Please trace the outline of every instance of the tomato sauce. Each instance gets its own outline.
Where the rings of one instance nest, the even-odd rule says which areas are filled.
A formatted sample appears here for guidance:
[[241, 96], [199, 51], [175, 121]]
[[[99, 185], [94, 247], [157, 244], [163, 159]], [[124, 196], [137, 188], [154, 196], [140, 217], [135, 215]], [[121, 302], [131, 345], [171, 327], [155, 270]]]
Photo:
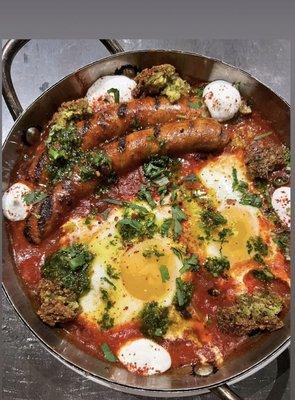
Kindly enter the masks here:
[[[217, 328], [216, 315], [219, 309], [234, 304], [237, 285], [233, 279], [215, 278], [206, 271], [202, 269], [193, 276], [194, 293], [189, 311], [193, 313], [196, 312], [201, 322], [205, 317], [209, 323], [205, 324], [196, 322], [194, 329], [195, 335], [199, 339], [195, 341], [190, 337], [174, 340], [163, 340], [159, 342], [169, 351], [172, 361], [172, 367], [176, 368], [185, 365], [201, 362], [205, 359], [209, 362], [217, 363], [216, 350], [225, 359], [243, 343], [248, 340], [247, 338], [223, 333]], [[29, 243], [23, 235], [24, 221], [20, 222], [8, 223], [11, 235], [13, 252], [17, 268], [31, 295], [36, 295], [38, 283], [41, 277], [40, 269], [46, 257], [58, 249], [61, 232], [60, 228], [38, 246]], [[111, 349], [115, 354], [122, 344], [131, 339], [142, 337], [139, 323], [133, 322], [111, 329], [106, 332], [100, 331], [96, 325], [79, 317], [75, 321], [64, 325], [64, 331], [68, 339], [72, 341], [79, 347], [95, 357], [103, 359], [101, 344], [107, 342]], [[119, 178], [117, 183], [110, 187], [106, 194], [101, 197], [93, 195], [81, 200], [66, 218], [86, 216], [94, 209], [99, 213], [111, 206], [102, 201], [103, 197], [113, 198], [121, 200], [132, 200], [136, 195], [144, 181], [143, 172], [139, 168]], [[225, 124], [225, 130], [234, 138], [231, 147], [226, 151], [231, 151], [236, 146], [245, 143], [255, 135], [271, 130], [271, 125], [254, 111], [251, 116], [240, 118], [235, 121]], [[244, 279], [248, 292], [252, 293], [258, 289], [268, 288], [288, 300], [290, 290], [284, 279], [290, 275], [289, 267], [282, 256], [278, 255], [273, 268], [282, 273], [282, 279], [276, 279], [269, 283], [264, 283], [255, 278], [251, 272], [247, 273]], [[180, 175], [185, 176], [195, 172], [202, 165], [206, 162], [206, 156], [199, 154], [188, 154], [183, 157], [180, 169]], [[14, 177], [21, 179], [24, 173], [17, 168]]]

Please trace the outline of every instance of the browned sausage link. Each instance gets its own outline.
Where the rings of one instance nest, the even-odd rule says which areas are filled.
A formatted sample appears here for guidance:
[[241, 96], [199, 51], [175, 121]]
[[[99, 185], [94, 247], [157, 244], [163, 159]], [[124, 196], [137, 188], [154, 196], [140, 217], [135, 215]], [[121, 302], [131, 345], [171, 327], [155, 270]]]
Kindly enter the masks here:
[[42, 142], [36, 149], [32, 158], [29, 165], [27, 173], [28, 177], [28, 180], [33, 182], [36, 183], [46, 183], [47, 179], [46, 169], [45, 167], [48, 162], [48, 158], [46, 150], [46, 146], [44, 142]]
[[87, 149], [96, 147], [105, 141], [109, 141], [133, 130], [144, 129], [148, 127], [174, 121], [182, 117], [199, 117], [203, 110], [190, 108], [188, 98], [182, 98], [179, 102], [172, 104], [164, 97], [155, 98], [151, 97], [133, 100], [127, 103], [114, 104], [93, 114], [95, 115], [91, 118], [89, 128], [83, 137], [82, 149]]
[[[179, 154], [187, 152], [202, 151], [211, 151], [223, 148], [227, 142], [227, 135], [222, 132], [221, 125], [216, 121], [211, 119], [201, 118], [191, 121], [175, 122], [166, 124], [161, 127], [156, 127], [132, 133], [122, 140], [117, 140], [104, 146], [104, 150], [110, 159], [113, 171], [120, 174], [141, 164], [149, 159], [152, 155]], [[96, 180], [83, 183], [78, 179], [74, 179], [58, 184], [54, 189], [52, 194], [48, 196], [41, 202], [33, 206], [32, 210], [26, 221], [25, 234], [28, 240], [33, 243], [38, 244], [59, 225], [66, 214], [75, 204], [79, 199], [90, 194], [97, 184]]]
[[54, 229], [60, 225], [67, 212], [70, 211], [75, 204], [80, 198], [85, 197], [92, 192], [98, 181], [92, 181], [84, 182], [72, 180], [68, 180], [56, 185], [52, 193], [47, 196], [44, 200], [34, 205], [26, 220], [24, 231], [24, 234], [28, 241], [35, 244], [39, 244], [43, 238], [50, 234]]
[[222, 132], [221, 125], [213, 119], [201, 118], [194, 120], [168, 123], [162, 126], [148, 129], [130, 134], [125, 137], [124, 149], [118, 141], [107, 144], [104, 148], [112, 162], [112, 168], [119, 174], [137, 166], [146, 161], [153, 155], [175, 155], [183, 153], [199, 151], [212, 151], [223, 148], [227, 142], [227, 135]]
[[[196, 118], [202, 113], [202, 109], [192, 109], [189, 105], [189, 99], [185, 98], [176, 103], [172, 104], [164, 97], [155, 98], [151, 97], [147, 97], [142, 99], [136, 99], [126, 103], [108, 105], [94, 111], [94, 114], [90, 120], [77, 122], [77, 128], [79, 133], [82, 137], [82, 147], [84, 150], [99, 146], [105, 141], [109, 141], [137, 129], [143, 129], [147, 127], [174, 121], [181, 118]], [[42, 142], [37, 148], [29, 167], [28, 172], [28, 179], [34, 183], [47, 184], [46, 164], [48, 163], [48, 159], [45, 142]]]

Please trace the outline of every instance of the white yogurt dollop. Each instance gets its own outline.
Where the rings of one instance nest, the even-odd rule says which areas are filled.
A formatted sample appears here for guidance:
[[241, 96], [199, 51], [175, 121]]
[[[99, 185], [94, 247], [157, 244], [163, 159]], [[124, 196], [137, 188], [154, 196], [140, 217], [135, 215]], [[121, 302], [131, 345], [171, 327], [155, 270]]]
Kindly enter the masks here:
[[24, 220], [27, 216], [31, 208], [31, 205], [27, 205], [23, 197], [24, 195], [29, 193], [31, 190], [27, 185], [20, 183], [15, 183], [5, 191], [3, 195], [2, 202], [3, 213], [6, 218], [12, 221], [17, 221]]
[[290, 187], [280, 187], [275, 190], [272, 196], [272, 206], [283, 224], [290, 228], [291, 224], [291, 191]]
[[137, 339], [128, 342], [121, 347], [118, 353], [118, 357], [121, 362], [126, 366], [128, 370], [132, 372], [136, 372], [142, 375], [151, 375], [159, 373], [163, 373], [171, 367], [171, 359], [170, 355], [166, 349], [158, 344], [150, 340], [145, 338]]
[[106, 96], [111, 99], [114, 99], [114, 95], [112, 92], [108, 93], [108, 90], [113, 89], [117, 89], [119, 92], [119, 101], [122, 102], [128, 101], [132, 99], [132, 91], [135, 87], [136, 83], [134, 80], [122, 75], [112, 75], [106, 76], [100, 78], [96, 80], [93, 84], [88, 90], [86, 94], [86, 97], [90, 103], [91, 103], [99, 98]]
[[221, 122], [226, 121], [234, 117], [234, 116], [238, 111], [241, 104], [241, 97], [239, 91], [230, 83], [226, 81], [222, 80], [217, 80], [210, 83], [204, 88], [203, 95], [204, 101], [210, 113], [211, 117]]

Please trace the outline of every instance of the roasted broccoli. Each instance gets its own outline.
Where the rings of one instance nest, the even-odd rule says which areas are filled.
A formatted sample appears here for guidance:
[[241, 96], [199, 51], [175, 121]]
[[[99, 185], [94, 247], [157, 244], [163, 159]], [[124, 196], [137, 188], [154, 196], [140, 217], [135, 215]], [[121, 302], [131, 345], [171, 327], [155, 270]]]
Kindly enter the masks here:
[[283, 303], [277, 295], [264, 291], [255, 291], [252, 295], [246, 294], [238, 296], [234, 305], [232, 306], [219, 309], [217, 316], [217, 321], [219, 329], [224, 332], [241, 336], [249, 334], [254, 331], [258, 330], [265, 331], [273, 331], [282, 327], [284, 322], [277, 315], [282, 311]]
[[41, 317], [42, 321], [51, 326], [53, 326], [57, 323], [62, 323], [70, 321], [76, 318], [79, 311], [79, 305], [77, 301], [76, 294], [72, 291], [68, 289], [62, 287], [58, 283], [45, 279], [41, 279], [39, 286], [39, 296], [41, 304], [37, 313]]
[[154, 67], [145, 69], [134, 78], [137, 83], [137, 85], [133, 92], [134, 97], [139, 97], [151, 95], [159, 95], [161, 94], [167, 96], [170, 101], [173, 102], [178, 101], [180, 97], [189, 93], [190, 89], [190, 85], [185, 81], [176, 73], [175, 69], [172, 65], [166, 64], [155, 66]]
[[51, 131], [57, 131], [65, 129], [69, 122], [76, 120], [80, 120], [92, 114], [92, 109], [89, 104], [87, 100], [82, 98], [80, 99], [63, 103], [56, 113], [54, 115], [51, 122]]
[[259, 140], [254, 140], [251, 145], [246, 148], [246, 155], [245, 159], [249, 174], [253, 178], [263, 178], [267, 179], [270, 172], [274, 171], [283, 167], [288, 164], [289, 152], [286, 146], [282, 145], [274, 145], [270, 142], [263, 142]]

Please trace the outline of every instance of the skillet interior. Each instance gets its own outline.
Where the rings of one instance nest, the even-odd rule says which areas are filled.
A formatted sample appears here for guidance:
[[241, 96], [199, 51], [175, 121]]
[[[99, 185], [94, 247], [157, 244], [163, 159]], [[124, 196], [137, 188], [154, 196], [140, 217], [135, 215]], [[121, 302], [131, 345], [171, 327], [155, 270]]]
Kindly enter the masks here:
[[[34, 312], [28, 299], [22, 284], [16, 273], [6, 231], [4, 231], [3, 246], [4, 257], [3, 274], [3, 280], [6, 292], [17, 311], [28, 326], [59, 359], [90, 378], [117, 389], [144, 395], [171, 396], [187, 395], [204, 392], [209, 387], [218, 385], [225, 381], [231, 381], [244, 378], [246, 373], [254, 372], [256, 366], [280, 351], [286, 346], [289, 336], [289, 324], [287, 320], [284, 328], [262, 338], [252, 338], [248, 352], [226, 362], [224, 367], [214, 375], [205, 378], [195, 377], [189, 374], [189, 369], [176, 370], [159, 376], [143, 377], [134, 375], [122, 368], [111, 366], [88, 355], [79, 350], [60, 336], [57, 329], [50, 328], [41, 322]], [[15, 142], [19, 142], [21, 132], [32, 126], [36, 126], [46, 122], [62, 102], [84, 96], [86, 90], [98, 77], [108, 74], [113, 74], [115, 69], [125, 64], [132, 64], [142, 68], [164, 63], [169, 63], [174, 65], [181, 75], [192, 77], [207, 81], [217, 79], [223, 79], [233, 82], [241, 82], [241, 91], [244, 96], [252, 98], [255, 106], [265, 118], [271, 120], [284, 143], [289, 144], [290, 128], [290, 110], [288, 104], [266, 87], [246, 73], [240, 70], [215, 60], [193, 54], [174, 51], [141, 51], [123, 53], [95, 62], [68, 76], [41, 95], [22, 115], [16, 122], [5, 143], [3, 154], [3, 185], [5, 190], [8, 186], [10, 171], [17, 157]]]

